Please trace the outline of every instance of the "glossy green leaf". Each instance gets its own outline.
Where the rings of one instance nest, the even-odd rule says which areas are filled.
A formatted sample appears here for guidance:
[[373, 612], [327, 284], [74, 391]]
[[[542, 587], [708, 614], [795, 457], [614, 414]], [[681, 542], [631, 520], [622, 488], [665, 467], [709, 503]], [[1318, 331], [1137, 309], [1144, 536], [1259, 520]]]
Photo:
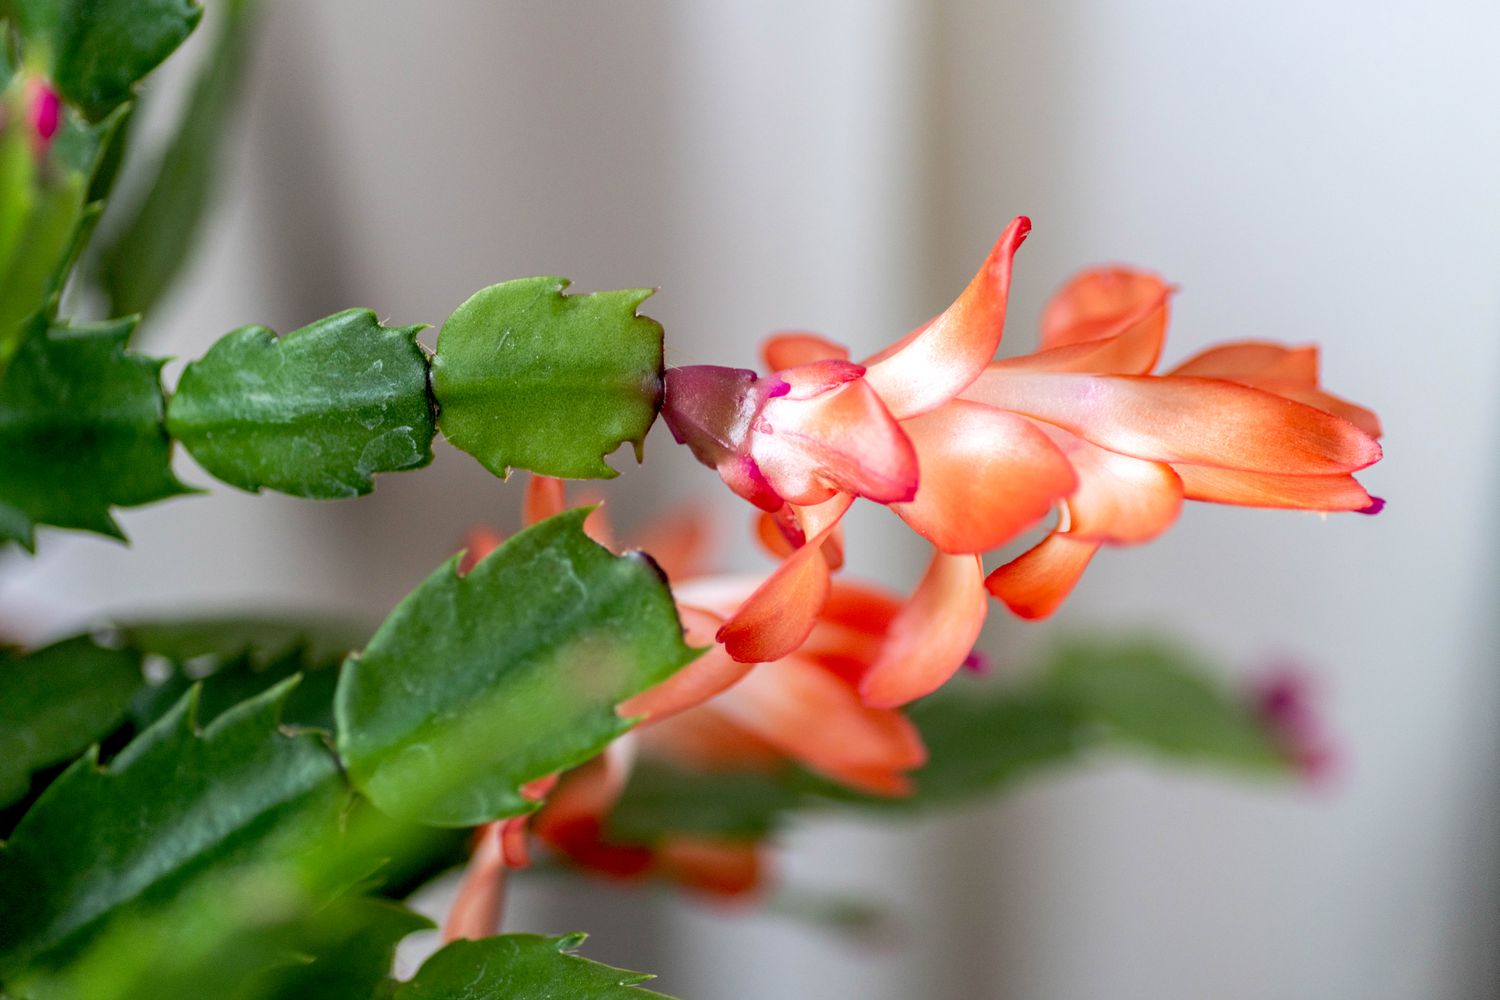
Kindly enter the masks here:
[[1143, 639], [1111, 642], [1073, 642], [1060, 649], [1044, 679], [1049, 691], [1099, 728], [1108, 738], [1172, 757], [1264, 771], [1285, 771], [1290, 764], [1270, 729], [1258, 717], [1248, 699], [1228, 689], [1198, 657], [1170, 643]]
[[0, 981], [25, 996], [25, 981], [63, 966], [100, 933], [113, 926], [125, 925], [167, 904], [208, 877], [260, 857], [294, 856], [331, 833], [345, 790], [335, 758], [317, 735], [282, 732], [277, 725], [282, 701], [295, 682], [289, 682], [229, 712], [200, 733], [196, 728], [191, 694], [101, 770], [91, 753], [56, 780], [24, 817], [0, 852]]
[[96, 121], [131, 97], [132, 88], [184, 41], [201, 17], [202, 7], [192, 0], [12, 0], [28, 58], [39, 57], [61, 94]]
[[139, 655], [129, 650], [105, 648], [82, 635], [24, 655], [0, 659], [0, 806], [12, 803], [26, 794], [32, 772], [70, 759], [110, 733], [124, 719], [132, 697], [143, 684]]
[[440, 407], [439, 427], [447, 438], [501, 478], [514, 467], [565, 478], [609, 478], [618, 474], [602, 459], [628, 441], [639, 451], [661, 402], [663, 350], [661, 325], [635, 312], [652, 291], [629, 290], [565, 296], [566, 278], [540, 277], [505, 282], [479, 291], [456, 310], [442, 326], [433, 363], [433, 390]]
[[176, 132], [163, 153], [148, 193], [100, 253], [100, 278], [113, 315], [149, 314], [181, 269], [195, 243], [223, 158], [219, 146], [226, 124], [234, 120], [233, 105], [248, 58], [252, 16], [257, 5], [249, 0], [222, 0], [209, 13], [210, 24], [215, 30], [213, 47], [203, 61], [196, 84]]
[[267, 690], [296, 674], [303, 678], [283, 704], [283, 724], [333, 732], [332, 704], [337, 681], [338, 661], [313, 661], [300, 649], [292, 649], [262, 663], [256, 654], [247, 654], [220, 661], [167, 665], [168, 675], [149, 686], [138, 688], [131, 702], [130, 717], [137, 727], [145, 727], [167, 713], [194, 684], [199, 686], [198, 719], [205, 725], [232, 707]]
[[403, 599], [363, 651], [344, 663], [337, 696], [338, 747], [356, 787], [391, 814], [437, 825], [470, 826], [535, 808], [520, 792], [521, 784], [587, 760], [629, 727], [615, 712], [617, 704], [670, 676], [695, 655], [684, 643], [672, 598], [657, 567], [640, 552], [616, 557], [582, 533], [585, 510], [570, 510], [514, 536], [461, 577], [454, 558]]
[[574, 955], [586, 936], [582, 934], [549, 937], [527, 934], [510, 934], [473, 941], [455, 941], [431, 956], [411, 980], [400, 985], [392, 994], [392, 1000], [577, 1000], [641, 1000], [662, 995], [638, 987], [653, 975], [624, 971]]
[[124, 321], [94, 326], [61, 329], [28, 338], [0, 380], [0, 541], [16, 540], [31, 549], [37, 523], [87, 530], [122, 538], [109, 508], [139, 505], [186, 492], [170, 470], [170, 443], [163, 426], [163, 397], [159, 379], [160, 361], [125, 353], [132, 322]]
[[168, 430], [210, 474], [250, 492], [266, 487], [305, 498], [338, 499], [369, 493], [372, 473], [421, 467], [431, 461], [434, 426], [427, 389], [427, 360], [415, 337], [421, 327], [390, 328], [382, 326], [372, 311], [355, 309], [341, 312], [279, 338], [265, 327], [244, 327], [221, 338], [204, 357], [186, 367], [167, 412]]

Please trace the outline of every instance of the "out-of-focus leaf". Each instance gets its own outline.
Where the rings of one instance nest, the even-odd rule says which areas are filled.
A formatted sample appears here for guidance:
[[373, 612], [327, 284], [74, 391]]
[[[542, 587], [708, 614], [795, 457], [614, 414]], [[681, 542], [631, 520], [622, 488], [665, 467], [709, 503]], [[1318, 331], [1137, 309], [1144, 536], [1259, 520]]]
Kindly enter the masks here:
[[641, 1000], [662, 995], [638, 987], [653, 975], [624, 971], [573, 955], [584, 940], [583, 934], [548, 937], [526, 934], [511, 934], [478, 940], [453, 942], [430, 957], [411, 980], [396, 987], [391, 1000], [557, 1000]]
[[96, 121], [130, 98], [133, 87], [181, 44], [199, 21], [203, 10], [194, 0], [11, 0], [28, 59], [38, 57], [62, 95]]
[[222, 337], [203, 358], [187, 366], [168, 410], [168, 429], [208, 472], [250, 492], [264, 487], [315, 500], [346, 498], [370, 492], [372, 473], [421, 467], [431, 461], [434, 424], [427, 389], [427, 361], [414, 336], [422, 327], [387, 328], [367, 309], [340, 312], [280, 338], [264, 327], [246, 327]]
[[293, 856], [332, 834], [345, 789], [336, 760], [316, 734], [291, 734], [277, 729], [281, 703], [295, 682], [289, 682], [228, 712], [202, 732], [196, 730], [191, 694], [101, 770], [91, 753], [57, 779], [24, 817], [0, 852], [0, 981], [24, 997], [28, 980], [65, 966], [93, 938], [115, 925], [131, 923], [213, 874], [261, 858]]
[[139, 655], [129, 650], [102, 648], [89, 637], [77, 636], [25, 655], [0, 658], [0, 806], [13, 802], [26, 794], [32, 772], [83, 753], [89, 746], [106, 736], [124, 719], [131, 699], [143, 682]]
[[632, 771], [626, 790], [608, 818], [608, 834], [612, 841], [649, 845], [672, 834], [693, 834], [715, 838], [757, 840], [774, 833], [787, 813], [807, 804], [807, 797], [782, 776], [744, 771], [713, 772], [691, 771], [643, 758]]
[[614, 711], [619, 703], [668, 677], [695, 655], [685, 644], [673, 601], [657, 568], [641, 553], [614, 556], [583, 534], [584, 509], [556, 516], [515, 535], [461, 577], [452, 559], [404, 599], [364, 649], [347, 660], [341, 673], [336, 706], [339, 750], [357, 787], [381, 808], [402, 817], [436, 825], [470, 826], [535, 808], [520, 792], [520, 785], [587, 760], [629, 727]]
[[172, 664], [167, 677], [150, 686], [138, 689], [130, 707], [130, 716], [137, 727], [144, 728], [168, 712], [195, 683], [199, 686], [198, 717], [201, 724], [207, 724], [232, 707], [267, 690], [294, 675], [301, 674], [302, 680], [288, 696], [283, 706], [282, 723], [290, 726], [333, 731], [332, 705], [337, 682], [338, 661], [312, 661], [299, 649], [290, 649], [271, 661], [261, 662], [251, 653], [223, 661], [185, 665]]
[[125, 353], [132, 322], [120, 321], [94, 326], [61, 329], [28, 338], [0, 380], [0, 542], [11, 539], [33, 549], [36, 524], [88, 530], [118, 538], [123, 537], [109, 510], [113, 506], [136, 506], [187, 492], [170, 470], [170, 443], [163, 426], [163, 396], [159, 381], [160, 361]]
[[639, 451], [662, 400], [663, 330], [655, 321], [635, 314], [651, 290], [623, 290], [584, 295], [563, 295], [569, 281], [559, 277], [537, 277], [506, 282], [481, 290], [456, 309], [441, 328], [433, 364], [433, 390], [440, 407], [439, 428], [454, 445], [476, 457], [491, 472], [505, 478], [513, 467], [564, 478], [609, 478], [618, 474], [602, 459], [628, 441]]
[[318, 664], [339, 659], [360, 646], [372, 630], [354, 621], [332, 618], [245, 615], [128, 621], [109, 627], [118, 636], [119, 642], [141, 652], [162, 657], [182, 665], [205, 658], [225, 662], [245, 657], [258, 670], [294, 651], [302, 651], [305, 661]]
[[1110, 738], [1168, 756], [1271, 772], [1286, 771], [1290, 764], [1271, 730], [1259, 719], [1248, 700], [1227, 689], [1198, 657], [1170, 643], [1147, 640], [1073, 642], [1060, 649], [1044, 679], [1050, 693], [1070, 704], [1080, 717], [1101, 728]]
[[321, 919], [305, 921], [293, 943], [308, 956], [305, 964], [281, 968], [262, 975], [243, 989], [244, 1000], [375, 1000], [388, 983], [397, 944], [407, 935], [433, 926], [430, 920], [402, 906], [383, 900], [359, 898], [347, 900], [337, 907], [339, 920]]
[[217, 172], [222, 161], [219, 148], [224, 125], [233, 119], [232, 106], [247, 61], [252, 15], [257, 5], [249, 0], [221, 0], [209, 15], [215, 31], [213, 46], [204, 61], [191, 97], [175, 135], [165, 149], [149, 192], [100, 255], [100, 277], [110, 303], [110, 315], [148, 314], [177, 275], [194, 244], [207, 205], [211, 202]]

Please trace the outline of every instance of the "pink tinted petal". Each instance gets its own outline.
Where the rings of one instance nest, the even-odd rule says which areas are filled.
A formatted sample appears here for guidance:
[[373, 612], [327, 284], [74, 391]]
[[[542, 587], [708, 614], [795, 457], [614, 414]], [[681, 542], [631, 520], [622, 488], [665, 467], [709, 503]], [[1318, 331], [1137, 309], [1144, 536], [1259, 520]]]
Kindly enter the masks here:
[[891, 624], [882, 652], [861, 682], [860, 692], [865, 704], [877, 707], [896, 707], [935, 691], [964, 664], [977, 640], [987, 612], [984, 571], [977, 555], [949, 555], [937, 552], [915, 594]]
[[953, 397], [975, 379], [994, 356], [1001, 341], [1014, 254], [1031, 229], [1030, 219], [1018, 216], [1003, 233], [973, 280], [950, 307], [918, 333], [896, 348], [870, 359], [866, 378], [898, 420], [932, 410]]
[[1079, 540], [1054, 532], [1036, 546], [991, 573], [984, 583], [990, 593], [1006, 604], [1012, 612], [1025, 619], [1042, 619], [1052, 614], [1073, 589], [1099, 547], [1099, 543]]
[[866, 373], [865, 367], [843, 360], [830, 358], [807, 363], [793, 368], [781, 370], [766, 380], [768, 387], [768, 398], [787, 398], [793, 400], [807, 400], [823, 395], [846, 383], [861, 379]]
[[1073, 538], [1126, 544], [1142, 542], [1157, 536], [1176, 520], [1183, 501], [1183, 484], [1171, 466], [1126, 456], [1098, 447], [1071, 435], [1060, 433], [1063, 450], [1078, 475], [1079, 488], [1064, 501], [1068, 514], [1067, 534]]
[[683, 623], [687, 643], [694, 647], [708, 647], [704, 653], [664, 681], [617, 706], [617, 714], [626, 718], [642, 717], [645, 723], [655, 723], [684, 710], [701, 704], [738, 682], [755, 664], [735, 661], [714, 639], [716, 631], [723, 625], [723, 619], [705, 610], [681, 605], [678, 611]]
[[925, 762], [925, 750], [914, 726], [898, 712], [865, 706], [850, 685], [808, 660], [796, 655], [760, 667], [714, 702], [714, 708], [735, 723], [810, 768], [835, 779], [867, 788], [871, 772], [906, 771]]
[[830, 585], [830, 571], [821, 547], [838, 522], [833, 522], [780, 565], [763, 584], [754, 591], [719, 630], [717, 637], [731, 657], [742, 662], [763, 662], [779, 659], [794, 651], [809, 635], [827, 598]]
[[1137, 313], [1123, 317], [1113, 325], [1106, 326], [1100, 338], [1081, 342], [1068, 342], [1028, 355], [1005, 359], [994, 363], [993, 368], [1005, 370], [1029, 370], [1137, 374], [1150, 373], [1159, 357], [1168, 322], [1168, 289], [1162, 287], [1158, 298], [1141, 308]]
[[892, 509], [917, 531], [946, 553], [981, 552], [1001, 545], [1047, 514], [1058, 499], [1072, 491], [1077, 482], [1071, 465], [1044, 432], [1030, 422], [1001, 410], [959, 399], [903, 423], [918, 452], [921, 483], [913, 502], [891, 504]]
[[798, 399], [793, 395], [768, 400], [750, 438], [750, 453], [772, 489], [787, 502], [798, 505], [817, 504], [829, 499], [837, 491], [865, 497], [880, 503], [909, 499], [916, 491], [918, 473], [915, 453], [905, 433], [864, 380], [852, 380], [809, 399]]
[[460, 940], [473, 940], [497, 934], [503, 911], [505, 866], [502, 847], [502, 822], [493, 822], [480, 827], [475, 848], [443, 924], [442, 939], [444, 943]]
[[773, 372], [828, 359], [847, 361], [849, 356], [847, 348], [837, 343], [808, 332], [798, 331], [788, 331], [775, 334], [768, 338], [762, 347], [762, 355], [768, 370]]
[[1039, 350], [1047, 350], [1117, 336], [1120, 332], [1163, 304], [1171, 288], [1158, 276], [1147, 272], [1116, 266], [1085, 270], [1071, 279], [1055, 293], [1043, 310]]
[[1193, 356], [1172, 370], [1169, 374], [1219, 378], [1237, 381], [1248, 379], [1272, 379], [1291, 382], [1314, 388], [1318, 380], [1318, 349], [1311, 345], [1292, 347], [1271, 342], [1244, 341], [1218, 345]]
[[1349, 422], [1300, 403], [1231, 382], [1205, 378], [1092, 375], [990, 370], [965, 392], [963, 397], [1021, 413], [1063, 428], [1109, 450], [1154, 461], [1181, 462], [1296, 475], [1347, 473], [1367, 466], [1380, 459], [1380, 447], [1371, 437]]
[[549, 477], [532, 475], [528, 479], [523, 501], [523, 525], [530, 526], [566, 510], [565, 485], [561, 480]]
[[1365, 511], [1370, 509], [1374, 501], [1362, 486], [1350, 475], [1316, 476], [1284, 476], [1203, 466], [1181, 465], [1175, 467], [1188, 499], [1252, 507], [1298, 509], [1324, 511]]

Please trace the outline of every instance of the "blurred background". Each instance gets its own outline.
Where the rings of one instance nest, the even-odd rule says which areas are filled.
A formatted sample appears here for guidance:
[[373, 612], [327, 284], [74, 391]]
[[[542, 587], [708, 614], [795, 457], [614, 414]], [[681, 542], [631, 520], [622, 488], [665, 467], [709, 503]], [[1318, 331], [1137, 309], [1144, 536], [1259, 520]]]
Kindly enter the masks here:
[[[1500, 117], [1488, 110], [1500, 88], [1500, 8], [1476, 3], [963, 3], [956, 0], [763, 0], [753, 3], [270, 2], [262, 19], [219, 203], [186, 280], [152, 320], [146, 350], [190, 359], [235, 325], [264, 323], [284, 332], [347, 306], [371, 306], [387, 321], [438, 323], [474, 289], [511, 276], [564, 273], [582, 290], [660, 285], [646, 310], [667, 326], [669, 363], [753, 364], [758, 340], [776, 328], [808, 328], [871, 350], [947, 305], [1012, 215], [1030, 214], [1037, 228], [1018, 258], [1006, 353], [1029, 350], [1041, 302], [1075, 268], [1113, 260], [1151, 267], [1178, 283], [1167, 362], [1224, 339], [1263, 338], [1323, 344], [1325, 384], [1381, 413], [1388, 458], [1361, 478], [1390, 504], [1377, 519], [1189, 506], [1176, 528], [1146, 548], [1103, 553], [1063, 611], [1043, 626], [994, 618], [985, 643], [1002, 670], [1061, 632], [1143, 627], [1183, 636], [1244, 674], [1293, 660], [1313, 675], [1343, 754], [1333, 781], [1308, 790], [1135, 764], [1103, 763], [1032, 783], [992, 805], [913, 826], [812, 822], [790, 836], [781, 867], [790, 886], [874, 903], [891, 916], [878, 941], [852, 941], [793, 918], [694, 905], [653, 893], [598, 892], [550, 878], [523, 879], [507, 930], [591, 931], [590, 956], [660, 973], [659, 988], [686, 997], [1309, 998], [1464, 998], [1500, 995], [1500, 822], [1494, 502], [1500, 425]], [[239, 604], [381, 616], [480, 523], [515, 527], [520, 493], [441, 443], [434, 469], [383, 478], [370, 499], [324, 504], [214, 490], [122, 516], [133, 545], [45, 531], [37, 559], [0, 562], [0, 607], [38, 639], [106, 613], [180, 613]], [[622, 453], [610, 505], [625, 527], [692, 495], [724, 514], [725, 565], [755, 567], [744, 508], [657, 428], [645, 473]], [[910, 588], [922, 554], [875, 516], [854, 524], [852, 571]], [[168, 124], [192, 51], [154, 78], [153, 120]], [[184, 478], [211, 483], [182, 456]]]

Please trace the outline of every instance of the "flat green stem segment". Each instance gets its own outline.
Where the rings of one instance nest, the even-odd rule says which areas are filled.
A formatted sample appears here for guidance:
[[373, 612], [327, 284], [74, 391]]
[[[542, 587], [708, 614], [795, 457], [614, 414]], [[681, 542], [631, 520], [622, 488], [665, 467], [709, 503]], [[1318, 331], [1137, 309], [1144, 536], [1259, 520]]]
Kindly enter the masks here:
[[61, 94], [94, 120], [99, 119], [130, 98], [133, 86], [168, 56], [183, 42], [202, 16], [202, 7], [193, 0], [15, 0], [9, 5], [15, 12], [28, 59], [39, 57]]
[[609, 967], [573, 954], [586, 937], [582, 933], [553, 937], [525, 934], [511, 934], [471, 941], [456, 941], [431, 956], [412, 979], [395, 989], [392, 1000], [519, 1000], [647, 1000], [664, 996], [638, 987], [654, 976]]
[[192, 694], [121, 752], [106, 770], [98, 766], [95, 753], [82, 758], [54, 782], [22, 819], [9, 842], [0, 848], [0, 980], [19, 995], [26, 996], [25, 979], [60, 968], [104, 928], [124, 925], [171, 901], [202, 877], [254, 859], [297, 854], [308, 846], [310, 814], [332, 822], [346, 793], [335, 758], [315, 734], [287, 735], [277, 727], [282, 701], [295, 682], [290, 681], [228, 712], [201, 733], [196, 729]]
[[19, 657], [0, 657], [0, 805], [6, 805], [26, 795], [32, 771], [68, 760], [108, 734], [125, 718], [132, 697], [143, 685], [140, 655], [130, 650], [103, 648], [87, 636], [78, 636]]
[[461, 577], [456, 557], [428, 578], [395, 609], [362, 653], [349, 657], [340, 676], [335, 709], [340, 753], [356, 786], [380, 808], [396, 816], [440, 826], [469, 826], [528, 811], [536, 805], [520, 794], [520, 785], [587, 760], [629, 727], [615, 712], [617, 704], [667, 678], [696, 655], [685, 645], [673, 600], [656, 566], [640, 553], [616, 557], [583, 534], [584, 509], [553, 517], [510, 539]]
[[478, 292], [456, 310], [442, 326], [433, 363], [433, 390], [440, 407], [439, 428], [454, 445], [476, 457], [490, 472], [505, 478], [513, 467], [564, 478], [610, 478], [618, 474], [603, 459], [627, 441], [639, 452], [661, 402], [663, 353], [662, 328], [653, 320], [635, 314], [651, 290], [626, 290], [566, 296], [567, 278], [539, 277], [504, 282]]
[[250, 492], [265, 487], [314, 500], [346, 498], [369, 493], [374, 472], [419, 468], [432, 460], [431, 442], [435, 432], [427, 390], [427, 361], [415, 337], [422, 327], [385, 328], [370, 310], [350, 309], [278, 338], [266, 327], [247, 327], [231, 332], [185, 370], [167, 413], [168, 430], [210, 474]]
[[12, 540], [33, 548], [35, 526], [41, 523], [123, 537], [109, 510], [113, 506], [135, 506], [187, 492], [170, 470], [170, 442], [162, 425], [164, 405], [159, 376], [161, 362], [124, 351], [134, 321], [41, 331], [27, 338], [0, 380], [0, 542]]

